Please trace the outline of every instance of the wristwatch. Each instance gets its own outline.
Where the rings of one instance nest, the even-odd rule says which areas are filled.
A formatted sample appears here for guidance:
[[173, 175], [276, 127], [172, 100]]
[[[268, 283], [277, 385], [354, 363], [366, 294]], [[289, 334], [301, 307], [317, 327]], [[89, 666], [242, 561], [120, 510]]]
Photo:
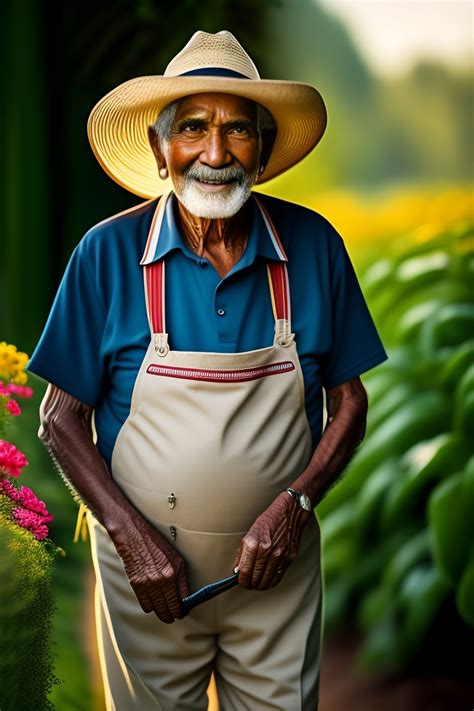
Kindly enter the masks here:
[[313, 509], [311, 502], [309, 498], [306, 494], [299, 492], [291, 488], [287, 488], [286, 490], [295, 500], [301, 508], [307, 511], [312, 511]]

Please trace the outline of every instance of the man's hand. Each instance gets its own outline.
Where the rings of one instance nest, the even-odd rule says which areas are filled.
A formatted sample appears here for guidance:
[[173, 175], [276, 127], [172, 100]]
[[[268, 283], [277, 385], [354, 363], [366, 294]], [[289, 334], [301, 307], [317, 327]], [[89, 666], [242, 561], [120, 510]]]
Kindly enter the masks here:
[[238, 583], [248, 589], [265, 590], [277, 585], [292, 562], [296, 558], [298, 546], [304, 526], [309, 518], [314, 513], [303, 510], [289, 493], [285, 491], [278, 495], [269, 507], [259, 516], [242, 540], [238, 554], [234, 560], [234, 568], [238, 567], [239, 571]]
[[162, 622], [172, 623], [174, 619], [183, 617], [179, 606], [180, 598], [189, 594], [184, 561], [176, 550], [140, 513], [125, 496], [112, 477], [94, 442], [91, 424], [93, 409], [51, 383], [40, 406], [41, 423], [38, 435], [48, 450], [62, 477], [77, 500], [82, 501], [108, 533], [124, 565], [127, 576], [141, 606], [145, 612], [154, 611]]
[[173, 546], [147, 521], [142, 516], [132, 517], [119, 533], [114, 534], [112, 540], [123, 562], [129, 581], [144, 612], [155, 612], [162, 622], [171, 623], [183, 617], [180, 605], [180, 599], [188, 595], [189, 589], [184, 560]]

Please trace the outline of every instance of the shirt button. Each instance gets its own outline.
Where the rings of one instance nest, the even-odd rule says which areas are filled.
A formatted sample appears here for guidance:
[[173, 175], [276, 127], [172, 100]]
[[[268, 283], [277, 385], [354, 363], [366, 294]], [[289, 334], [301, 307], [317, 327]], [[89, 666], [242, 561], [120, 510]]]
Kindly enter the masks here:
[[218, 315], [223, 316], [225, 314], [225, 310], [221, 308], [217, 310]]

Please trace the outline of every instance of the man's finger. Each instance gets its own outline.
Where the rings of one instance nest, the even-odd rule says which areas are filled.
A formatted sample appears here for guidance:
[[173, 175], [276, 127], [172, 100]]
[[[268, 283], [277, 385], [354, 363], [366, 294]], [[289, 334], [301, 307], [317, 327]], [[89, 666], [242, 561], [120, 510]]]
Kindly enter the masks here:
[[168, 605], [164, 594], [161, 588], [156, 587], [151, 591], [150, 596], [156, 613], [160, 620], [168, 624], [172, 623], [175, 619]]
[[271, 580], [266, 589], [269, 589], [279, 584], [286, 572], [287, 568], [288, 567], [278, 567], [275, 571]]
[[258, 590], [267, 590], [279, 584], [289, 566], [280, 563], [272, 568], [267, 569], [265, 577], [261, 581]]
[[260, 589], [260, 585], [268, 565], [271, 560], [271, 549], [265, 545], [260, 545], [258, 550], [258, 554], [256, 558], [253, 570], [252, 579], [252, 585], [254, 589]]
[[257, 585], [255, 585], [256, 589], [261, 590], [265, 590], [272, 586], [273, 579], [281, 579], [285, 569], [282, 560], [279, 558], [272, 557], [269, 558], [260, 578]]
[[254, 569], [255, 561], [257, 557], [258, 549], [258, 542], [254, 539], [250, 539], [247, 541], [243, 539], [242, 551], [238, 565], [239, 573], [238, 583], [248, 589], [252, 589], [252, 578]]
[[154, 606], [152, 601], [146, 589], [138, 591], [136, 589], [135, 592], [136, 596], [141, 607], [145, 613], [149, 613], [154, 610]]
[[189, 585], [187, 575], [185, 569], [180, 571], [178, 579], [178, 590], [180, 598], [183, 598], [189, 595], [190, 593]]
[[174, 618], [178, 618], [178, 619], [182, 617], [181, 600], [177, 583], [177, 581], [173, 583], [171, 581], [162, 588], [162, 589], [166, 602], [170, 611]]
[[239, 572], [235, 569], [240, 567], [239, 566], [243, 545], [242, 540], [239, 545], [238, 549], [236, 549], [236, 554], [234, 560], [233, 567], [234, 565], [234, 572]]

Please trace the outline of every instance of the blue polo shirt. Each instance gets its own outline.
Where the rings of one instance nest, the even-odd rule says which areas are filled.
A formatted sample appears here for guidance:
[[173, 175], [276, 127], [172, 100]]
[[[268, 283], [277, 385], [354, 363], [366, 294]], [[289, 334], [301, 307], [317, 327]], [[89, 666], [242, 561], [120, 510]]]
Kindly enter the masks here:
[[[109, 467], [117, 434], [128, 416], [134, 384], [150, 340], [145, 301], [142, 258], [159, 198], [154, 198], [91, 226], [71, 254], [42, 333], [25, 369], [56, 385], [94, 409], [97, 446]], [[322, 434], [323, 408], [322, 386], [327, 390], [367, 371], [388, 358], [363, 295], [342, 237], [323, 215], [293, 203], [265, 195], [259, 195], [280, 236], [287, 259], [290, 288], [292, 325], [305, 382], [306, 410], [315, 448]], [[152, 261], [166, 256], [165, 304], [170, 349], [183, 351], [240, 352], [272, 346], [274, 336], [274, 320], [266, 268], [267, 261], [286, 258], [276, 247], [253, 196], [251, 226], [246, 248], [230, 272], [222, 279], [210, 262], [191, 251], [177, 226], [174, 193], [167, 203]]]

